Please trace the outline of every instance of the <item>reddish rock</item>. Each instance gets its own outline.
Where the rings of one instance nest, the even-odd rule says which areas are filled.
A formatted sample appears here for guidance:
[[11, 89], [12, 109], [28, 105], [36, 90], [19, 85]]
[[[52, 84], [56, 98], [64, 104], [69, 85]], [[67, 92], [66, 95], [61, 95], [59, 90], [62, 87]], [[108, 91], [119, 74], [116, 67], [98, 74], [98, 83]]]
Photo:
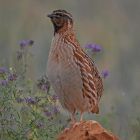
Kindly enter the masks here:
[[59, 137], [58, 136], [57, 140], [119, 140], [119, 138], [110, 132], [106, 131], [98, 122], [91, 120], [87, 121], [84, 121], [78, 124], [74, 129], [72, 128], [71, 128], [65, 133], [66, 132], [61, 133]]

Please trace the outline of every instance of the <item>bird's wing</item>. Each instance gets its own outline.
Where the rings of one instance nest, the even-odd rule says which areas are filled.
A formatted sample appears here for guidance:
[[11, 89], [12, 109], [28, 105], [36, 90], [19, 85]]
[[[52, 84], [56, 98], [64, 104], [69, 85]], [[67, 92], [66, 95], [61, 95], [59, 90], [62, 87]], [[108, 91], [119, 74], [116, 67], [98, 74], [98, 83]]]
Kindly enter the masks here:
[[102, 78], [101, 78], [97, 69], [95, 65], [93, 60], [85, 53], [84, 52], [85, 56], [86, 61], [87, 60], [90, 67], [93, 78], [97, 92], [98, 101], [99, 101], [102, 95], [103, 91], [103, 85]]
[[99, 114], [99, 106], [98, 108], [99, 101], [102, 95], [103, 91], [103, 83], [101, 77], [100, 78], [99, 73], [95, 65], [93, 60], [83, 51], [82, 47], [79, 47], [74, 51], [75, 61], [80, 70], [81, 74], [81, 76], [83, 84], [83, 97], [87, 96], [90, 100], [90, 104], [94, 106], [93, 110], [90, 111], [93, 113]]
[[83, 97], [87, 97], [90, 98], [91, 105], [92, 104], [95, 106], [97, 104], [98, 100], [98, 96], [97, 92], [96, 85], [93, 79], [94, 78], [92, 74], [91, 67], [90, 67], [88, 59], [87, 59], [85, 54], [81, 46], [77, 45], [79, 47], [76, 47], [75, 51], [74, 49], [74, 53], [75, 61], [76, 63], [79, 68], [81, 76], [82, 81], [83, 83], [83, 87], [82, 89], [83, 93]]
[[94, 64], [94, 61], [85, 53], [77, 40], [73, 36], [69, 36], [70, 40], [69, 38], [70, 45], [71, 43], [73, 47], [74, 59], [75, 57], [75, 62], [77, 65], [79, 69], [81, 76], [81, 77], [83, 84], [82, 90], [83, 92], [83, 97], [87, 97], [90, 98], [90, 103], [94, 106], [95, 106], [92, 112], [99, 114], [98, 103], [102, 95], [103, 89], [103, 83], [98, 71]]
[[[103, 91], [103, 85], [102, 78], [101, 78], [97, 69], [95, 65], [93, 60], [85, 53], [77, 40], [75, 40], [76, 47], [75, 52], [74, 50], [77, 65], [79, 66], [81, 70], [81, 74], [83, 82], [83, 86], [86, 91], [90, 92], [89, 89], [92, 89], [92, 95], [96, 97], [97, 94], [97, 101], [99, 101], [102, 95]], [[89, 85], [89, 87], [86, 86]]]

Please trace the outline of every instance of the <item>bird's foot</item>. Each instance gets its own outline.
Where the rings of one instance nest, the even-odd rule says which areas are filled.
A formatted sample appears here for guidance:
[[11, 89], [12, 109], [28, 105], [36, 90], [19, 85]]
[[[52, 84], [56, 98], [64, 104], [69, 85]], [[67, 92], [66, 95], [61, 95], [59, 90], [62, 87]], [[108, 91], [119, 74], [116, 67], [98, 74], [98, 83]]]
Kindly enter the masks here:
[[70, 128], [65, 128], [64, 132], [67, 133], [72, 127], [73, 129], [74, 123], [71, 123], [70, 126]]
[[71, 129], [69, 128], [65, 128], [64, 131], [66, 133]]
[[80, 121], [78, 122], [73, 125], [73, 129], [81, 123], [83, 121]]

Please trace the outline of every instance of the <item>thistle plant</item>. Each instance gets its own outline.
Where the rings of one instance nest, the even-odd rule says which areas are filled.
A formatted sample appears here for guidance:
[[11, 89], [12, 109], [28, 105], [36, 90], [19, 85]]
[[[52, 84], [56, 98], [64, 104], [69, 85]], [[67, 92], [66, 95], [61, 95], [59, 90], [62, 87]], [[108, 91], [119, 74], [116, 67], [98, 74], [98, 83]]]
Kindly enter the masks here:
[[94, 57], [97, 53], [101, 51], [101, 47], [99, 47], [99, 46], [95, 44], [96, 45], [88, 44], [87, 44], [83, 47], [87, 50], [86, 52], [92, 57]]
[[[15, 69], [11, 68], [10, 67], [8, 71], [4, 67], [4, 61], [2, 62], [2, 66], [0, 69], [0, 139], [3, 140], [10, 140], [12, 139], [17, 140], [22, 139], [29, 140], [33, 140], [37, 139], [42, 140], [46, 139], [49, 140], [54, 140], [58, 134], [59, 133], [61, 132], [64, 127], [60, 122], [59, 119], [57, 124], [57, 118], [60, 112], [57, 105], [58, 104], [57, 97], [56, 95], [51, 95], [49, 91], [50, 87], [50, 85], [48, 79], [45, 75], [40, 78], [39, 79], [36, 85], [38, 90], [36, 93], [33, 92], [30, 86], [25, 77], [29, 67], [29, 64], [27, 64], [29, 57], [33, 57], [33, 55], [30, 51], [30, 47], [32, 47], [35, 41], [31, 40], [29, 42], [25, 42], [25, 41], [20, 42], [20, 48], [18, 52], [17, 53], [17, 60], [21, 67], [20, 71], [16, 71]], [[22, 81], [23, 75], [24, 77], [24, 84], [19, 83]]]

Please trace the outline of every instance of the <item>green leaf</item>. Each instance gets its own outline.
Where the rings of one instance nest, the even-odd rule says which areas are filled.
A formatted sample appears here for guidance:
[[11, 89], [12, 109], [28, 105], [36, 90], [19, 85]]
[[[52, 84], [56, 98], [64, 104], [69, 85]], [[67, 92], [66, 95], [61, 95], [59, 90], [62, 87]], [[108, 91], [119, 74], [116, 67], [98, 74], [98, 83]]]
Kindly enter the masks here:
[[9, 134], [8, 133], [4, 133], [7, 137], [11, 138]]
[[0, 116], [2, 116], [1, 110], [0, 112]]
[[29, 53], [29, 54], [32, 58], [34, 55], [30, 52]]
[[20, 116], [18, 112], [17, 113], [17, 114], [20, 120]]
[[43, 138], [43, 135], [42, 134], [38, 132], [38, 134], [40, 134]]
[[29, 80], [26, 80], [26, 85], [30, 85], [31, 83], [31, 79], [27, 79]]
[[25, 64], [25, 67], [29, 67], [29, 65]]
[[37, 138], [39, 137], [37, 135], [35, 131], [34, 133]]
[[3, 68], [5, 64], [5, 60], [3, 58], [2, 64], [2, 68]]

